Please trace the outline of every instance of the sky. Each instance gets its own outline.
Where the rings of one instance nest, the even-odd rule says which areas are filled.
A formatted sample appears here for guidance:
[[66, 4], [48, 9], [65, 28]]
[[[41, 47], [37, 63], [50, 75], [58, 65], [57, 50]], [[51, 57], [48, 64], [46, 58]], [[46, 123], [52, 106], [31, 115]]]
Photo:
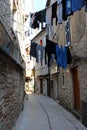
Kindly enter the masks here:
[[[25, 4], [25, 12], [36, 12], [41, 10], [45, 8], [46, 4], [46, 1], [48, 0], [24, 0], [26, 1]], [[32, 8], [33, 6], [33, 10]]]

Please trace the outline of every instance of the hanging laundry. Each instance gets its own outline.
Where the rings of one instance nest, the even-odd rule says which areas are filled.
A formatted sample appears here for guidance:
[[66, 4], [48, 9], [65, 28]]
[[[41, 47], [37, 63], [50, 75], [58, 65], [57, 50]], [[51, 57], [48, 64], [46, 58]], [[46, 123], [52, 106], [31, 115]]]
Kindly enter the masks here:
[[78, 10], [82, 9], [82, 8], [84, 5], [84, 0], [71, 0], [72, 6], [72, 12], [78, 11]]
[[43, 56], [44, 47], [38, 44], [37, 45], [37, 55], [36, 62], [41, 62], [41, 64], [42, 66]]
[[52, 14], [51, 21], [51, 25], [53, 25], [53, 18], [56, 18], [56, 26], [57, 24], [57, 2], [56, 2], [52, 4]]
[[62, 0], [63, 11], [62, 14], [63, 16], [62, 17], [64, 21], [67, 20], [66, 9], [66, 0]]
[[42, 30], [45, 26], [44, 25], [45, 22], [46, 24], [46, 9], [43, 9], [41, 12], [41, 24], [42, 22], [41, 26], [42, 24]]
[[48, 56], [48, 66], [50, 66], [51, 54], [54, 54], [55, 56], [55, 60], [56, 58], [56, 46], [57, 44], [53, 42], [46, 38], [46, 42], [45, 53], [45, 65], [46, 63], [46, 56]]
[[31, 25], [30, 23], [31, 27], [32, 28], [34, 29], [39, 28], [39, 21], [37, 20], [37, 16], [34, 12], [34, 14], [31, 14]]
[[46, 9], [43, 9], [41, 12], [41, 16], [42, 22], [46, 22]]
[[52, 40], [53, 32], [52, 26], [49, 26], [49, 35], [48, 35], [50, 40]]
[[[39, 28], [39, 23], [42, 23], [43, 24], [43, 22], [46, 22], [46, 9], [44, 9], [35, 13], [31, 14], [31, 27], [35, 29], [35, 28]], [[41, 26], [43, 27], [43, 25]]]
[[60, 48], [57, 44], [56, 46], [56, 53], [57, 59], [56, 60], [58, 67], [61, 67], [62, 61], [62, 45]]
[[55, 55], [53, 54], [51, 54], [50, 65], [52, 65], [55, 61]]
[[46, 36], [49, 36], [49, 25], [46, 25]]
[[62, 0], [57, 0], [57, 4], [62, 3]]
[[51, 21], [52, 11], [52, 7], [51, 6], [47, 8], [46, 11], [46, 23], [47, 25], [51, 25]]
[[84, 0], [84, 3], [85, 11], [87, 14], [87, 0]]
[[50, 36], [49, 35], [49, 29], [51, 25], [51, 21], [52, 11], [52, 7], [51, 6], [47, 8], [46, 11], [46, 35]]
[[72, 9], [72, 5], [71, 0], [66, 0], [66, 15], [68, 16], [73, 14]]
[[32, 55], [32, 57], [37, 58], [37, 43], [31, 42], [30, 54], [30, 58]]
[[62, 16], [64, 21], [66, 21], [68, 16], [72, 15], [73, 14], [72, 7], [72, 0], [62, 0], [63, 12], [62, 11], [63, 16]]
[[70, 19], [69, 17], [65, 23], [65, 31], [66, 43], [67, 46], [71, 44], [71, 40], [70, 29]]
[[58, 67], [63, 67], [61, 68], [66, 69], [67, 65], [67, 57], [66, 48], [61, 46], [60, 48], [57, 44], [56, 46], [56, 56], [57, 56], [56, 60]]
[[57, 0], [58, 13], [58, 24], [62, 24], [62, 16], [63, 14], [62, 15], [63, 10], [62, 7], [63, 9], [62, 4], [62, 0]]
[[63, 47], [62, 50], [62, 62], [61, 67], [64, 69], [66, 69], [67, 65], [67, 56], [66, 47]]

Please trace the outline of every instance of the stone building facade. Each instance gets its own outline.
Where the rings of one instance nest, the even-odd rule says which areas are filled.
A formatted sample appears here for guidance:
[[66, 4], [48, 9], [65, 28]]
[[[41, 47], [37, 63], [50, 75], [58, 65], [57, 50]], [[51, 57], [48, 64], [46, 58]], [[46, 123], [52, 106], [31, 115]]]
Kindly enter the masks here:
[[[87, 41], [86, 37], [87, 33], [87, 24], [86, 19], [87, 17], [85, 12], [83, 8], [82, 10], [75, 12], [70, 18], [70, 24], [71, 40], [71, 44], [70, 48], [72, 56], [72, 64], [69, 66], [67, 68], [64, 72], [64, 88], [61, 81], [60, 86], [60, 101], [67, 106], [67, 107], [73, 109], [71, 110], [76, 110], [77, 112], [81, 112], [81, 101], [87, 98], [87, 94], [86, 89], [87, 85], [86, 78], [86, 74], [87, 58], [86, 51], [87, 51], [86, 47]], [[64, 33], [64, 30], [62, 34], [61, 35], [60, 31], [62, 27], [61, 26], [58, 32], [58, 36], [59, 34], [60, 36], [60, 42], [64, 43], [64, 38], [61, 38], [61, 37]], [[62, 71], [61, 69], [60, 76], [60, 82], [62, 79]]]
[[42, 66], [41, 63], [40, 59], [41, 55], [41, 51], [38, 51], [38, 61], [37, 63], [35, 58], [35, 69], [34, 67], [35, 75], [34, 74], [35, 82], [35, 93], [40, 94], [46, 95], [47, 96], [48, 95], [47, 92], [48, 94], [47, 89], [47, 83], [48, 71], [48, 67], [45, 63], [45, 48], [44, 48], [46, 44], [46, 29], [45, 28], [41, 30], [32, 40], [32, 44], [35, 43], [37, 43], [37, 45], [40, 45], [40, 41], [42, 43], [43, 51], [43, 55]]
[[[24, 93], [25, 79], [25, 64], [23, 58], [23, 51], [20, 49], [23, 44], [23, 24], [23, 16], [22, 11], [23, 1], [21, 0], [7, 0], [5, 1], [1, 0], [0, 3], [0, 129], [3, 130], [11, 130], [16, 121], [19, 114], [23, 108]], [[13, 19], [13, 15], [15, 15], [15, 19]], [[15, 23], [16, 21], [16, 25]]]
[[[86, 79], [87, 73], [86, 69], [87, 65], [87, 38], [86, 40], [87, 32], [87, 14], [84, 9], [84, 6], [81, 10], [74, 12], [74, 14], [70, 16], [69, 16], [68, 20], [66, 21], [63, 21], [62, 24], [60, 24], [54, 25], [53, 23], [52, 29], [53, 33], [52, 38], [53, 41], [58, 43], [59, 46], [65, 46], [66, 44], [66, 40], [65, 29], [66, 23], [67, 21], [69, 22], [70, 36], [71, 43], [70, 46], [69, 46], [72, 58], [72, 63], [69, 65], [68, 65], [66, 69], [63, 69], [58, 67], [58, 78], [57, 76], [58, 84], [58, 98], [61, 104], [65, 106], [67, 108], [74, 112], [78, 115], [78, 114], [81, 115], [82, 101], [83, 100], [87, 99], [87, 90], [86, 92], [87, 85], [87, 81]], [[55, 0], [47, 0], [47, 7], [50, 8], [48, 7], [57, 1]], [[54, 39], [53, 37], [54, 35]], [[55, 22], [55, 19], [54, 20]]]

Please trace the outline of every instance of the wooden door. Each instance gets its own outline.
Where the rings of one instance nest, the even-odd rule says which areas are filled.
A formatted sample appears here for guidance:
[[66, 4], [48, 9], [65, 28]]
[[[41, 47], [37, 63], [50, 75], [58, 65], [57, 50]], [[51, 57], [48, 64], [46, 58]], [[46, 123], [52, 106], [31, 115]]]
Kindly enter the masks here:
[[80, 88], [78, 74], [78, 68], [76, 67], [77, 68], [73, 68], [72, 71], [73, 83], [73, 87], [74, 101], [74, 107], [77, 112], [80, 112]]

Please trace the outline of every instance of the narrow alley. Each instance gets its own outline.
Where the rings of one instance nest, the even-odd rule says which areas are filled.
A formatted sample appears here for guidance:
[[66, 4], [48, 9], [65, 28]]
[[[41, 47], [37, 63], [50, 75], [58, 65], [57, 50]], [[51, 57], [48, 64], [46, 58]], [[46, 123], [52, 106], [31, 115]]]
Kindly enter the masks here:
[[13, 130], [87, 130], [87, 128], [84, 127], [72, 114], [67, 111], [56, 102], [52, 99], [41, 95], [32, 94], [28, 94], [28, 99], [25, 99], [24, 105], [24, 109], [21, 113], [19, 117], [15, 127], [14, 126]]
[[0, 130], [87, 130], [87, 0], [24, 0], [0, 0]]

